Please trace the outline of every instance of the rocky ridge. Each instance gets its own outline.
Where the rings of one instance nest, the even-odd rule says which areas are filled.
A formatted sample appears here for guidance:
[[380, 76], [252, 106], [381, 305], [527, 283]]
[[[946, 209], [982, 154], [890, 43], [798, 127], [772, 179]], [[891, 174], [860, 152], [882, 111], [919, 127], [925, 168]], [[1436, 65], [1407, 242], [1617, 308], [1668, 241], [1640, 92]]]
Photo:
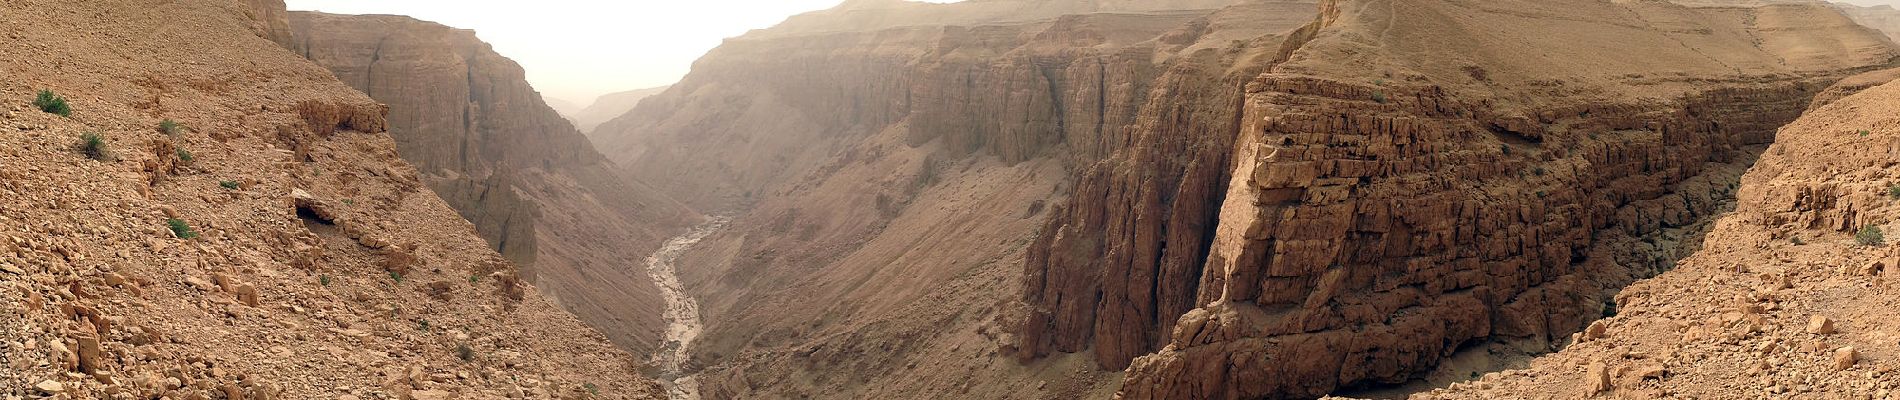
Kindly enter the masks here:
[[550, 108], [526, 81], [523, 69], [468, 31], [401, 16], [375, 15], [353, 16], [298, 11], [289, 14], [296, 40], [291, 49], [329, 69], [342, 80], [390, 107], [390, 128], [403, 157], [424, 172], [423, 181], [468, 220], [500, 253], [525, 266], [526, 276], [560, 304], [603, 331], [625, 348], [642, 353], [658, 348], [662, 299], [637, 262], [669, 235], [697, 221], [695, 213], [659, 193], [621, 175], [573, 126]]
[[[575, 398], [658, 398], [658, 386], [638, 374], [632, 357], [538, 294], [509, 262], [494, 252], [441, 200], [424, 189], [420, 171], [398, 157], [382, 105], [336, 81], [328, 72], [282, 49], [271, 2], [189, 0], [155, 4], [121, 1], [66, 2], [9, 0], [0, 3], [0, 77], [0, 211], [0, 379], [0, 396], [75, 398]], [[47, 113], [31, 103], [40, 89], [51, 89], [69, 100], [70, 118]], [[90, 157], [83, 151], [85, 133], [104, 139]], [[161, 120], [174, 120], [180, 127], [161, 130]]]

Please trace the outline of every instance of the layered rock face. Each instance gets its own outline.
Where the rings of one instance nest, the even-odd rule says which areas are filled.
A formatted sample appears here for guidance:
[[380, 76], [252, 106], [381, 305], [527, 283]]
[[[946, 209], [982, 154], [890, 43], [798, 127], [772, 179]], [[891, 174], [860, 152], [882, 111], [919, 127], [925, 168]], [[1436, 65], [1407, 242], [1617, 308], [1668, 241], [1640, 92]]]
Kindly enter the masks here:
[[[1183, 315], [1161, 351], [1131, 365], [1120, 394], [1124, 398], [1263, 398], [1320, 396], [1342, 386], [1401, 381], [1470, 342], [1498, 337], [1559, 341], [1598, 316], [1609, 290], [1673, 263], [1664, 247], [1635, 240], [1692, 224], [1716, 212], [1737, 167], [1723, 165], [1750, 159], [1750, 147], [1770, 143], [1774, 129], [1800, 115], [1818, 90], [1848, 74], [1883, 64], [1895, 54], [1887, 42], [1830, 8], [1807, 5], [1691, 9], [1666, 3], [1486, 2], [1341, 1], [1336, 13], [1322, 13], [1320, 33], [1288, 61], [1249, 84], [1232, 179], [1212, 242], [1198, 300], [1205, 305]], [[1496, 49], [1541, 49], [1535, 59]], [[1680, 41], [1695, 51], [1645, 45]], [[1628, 25], [1627, 15], [1643, 15], [1647, 24]], [[1445, 60], [1446, 53], [1472, 59]]]
[[1219, 195], [1243, 83], [1283, 54], [1283, 35], [1311, 21], [1316, 8], [1311, 1], [1238, 2], [1234, 4], [1139, 3], [1141, 10], [1122, 10], [1085, 1], [1057, 10], [1046, 2], [993, 2], [937, 5], [905, 2], [863, 2], [795, 18], [778, 27], [731, 40], [699, 62], [692, 76], [593, 133], [606, 152], [697, 205], [750, 204], [727, 229], [708, 238], [681, 260], [682, 275], [698, 294], [710, 323], [697, 348], [709, 397], [817, 395], [909, 397], [958, 392], [975, 397], [1106, 397], [1115, 381], [1085, 356], [1016, 365], [1000, 347], [1014, 347], [1021, 268], [1036, 230], [1051, 218], [1079, 218], [1089, 212], [1050, 209], [1077, 171], [1099, 171], [1097, 180], [1148, 182], [1155, 198], [1194, 197], [1191, 213], [1211, 213]]
[[621, 176], [571, 124], [550, 108], [526, 81], [520, 65], [498, 54], [472, 32], [399, 16], [345, 16], [299, 11], [289, 16], [297, 40], [291, 49], [331, 70], [338, 78], [389, 106], [389, 124], [403, 157], [424, 172], [423, 181], [477, 227], [477, 231], [510, 260], [529, 266], [528, 275], [549, 295], [632, 350], [644, 352], [657, 347], [662, 301], [639, 261], [667, 235], [694, 222], [695, 214], [672, 200]]
[[[1595, 323], [1576, 344], [1532, 362], [1527, 368], [1485, 375], [1472, 384], [1457, 385], [1417, 396], [1430, 399], [1518, 397], [1727, 398], [1764, 397], [1885, 398], [1900, 390], [1894, 376], [1900, 352], [1900, 312], [1890, 305], [1900, 300], [1900, 283], [1893, 279], [1898, 254], [1890, 241], [1857, 240], [1855, 234], [1867, 226], [1893, 233], [1896, 211], [1891, 182], [1900, 102], [1900, 84], [1874, 84], [1864, 91], [1818, 106], [1778, 132], [1775, 142], [1741, 180], [1736, 210], [1717, 221], [1702, 250], [1670, 271], [1627, 288], [1617, 295], [1618, 315]], [[1850, 79], [1852, 87], [1873, 80], [1891, 81], [1891, 72]]]
[[[80, 2], [7, 0], [0, 7], [0, 141], [0, 365], [0, 398], [221, 398], [225, 399], [582, 397], [656, 398], [658, 385], [638, 375], [634, 359], [521, 282], [517, 268], [492, 250], [441, 199], [424, 189], [418, 170], [398, 157], [384, 106], [336, 80], [329, 72], [278, 46], [266, 15], [283, 15], [282, 8], [260, 13], [256, 2], [191, 0], [161, 2], [103, 0]], [[61, 94], [70, 108], [55, 115], [32, 103], [41, 89]]]

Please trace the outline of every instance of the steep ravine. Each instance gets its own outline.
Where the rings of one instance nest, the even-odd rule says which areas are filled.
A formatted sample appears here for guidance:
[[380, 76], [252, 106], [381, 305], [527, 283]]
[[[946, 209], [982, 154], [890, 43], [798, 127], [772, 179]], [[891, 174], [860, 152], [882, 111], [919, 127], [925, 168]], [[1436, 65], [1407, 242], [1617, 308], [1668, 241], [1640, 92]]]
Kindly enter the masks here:
[[644, 272], [623, 267], [657, 248], [664, 239], [693, 225], [694, 213], [668, 197], [623, 175], [566, 120], [557, 114], [525, 80], [525, 70], [477, 38], [475, 32], [395, 15], [338, 15], [298, 11], [288, 15], [295, 40], [291, 49], [332, 71], [339, 79], [390, 106], [390, 126], [402, 156], [423, 171], [423, 182], [458, 211], [498, 251], [524, 266], [525, 275], [563, 306], [608, 334], [616, 343], [640, 354], [657, 349], [661, 340], [663, 298]]
[[700, 396], [697, 380], [684, 368], [689, 361], [692, 345], [704, 330], [698, 301], [686, 292], [677, 275], [677, 261], [682, 253], [729, 222], [729, 218], [717, 217], [680, 236], [670, 239], [645, 260], [648, 273], [666, 301], [664, 316], [667, 324], [663, 338], [666, 342], [651, 356], [661, 372], [661, 378], [669, 380], [666, 386], [671, 400], [698, 400]]

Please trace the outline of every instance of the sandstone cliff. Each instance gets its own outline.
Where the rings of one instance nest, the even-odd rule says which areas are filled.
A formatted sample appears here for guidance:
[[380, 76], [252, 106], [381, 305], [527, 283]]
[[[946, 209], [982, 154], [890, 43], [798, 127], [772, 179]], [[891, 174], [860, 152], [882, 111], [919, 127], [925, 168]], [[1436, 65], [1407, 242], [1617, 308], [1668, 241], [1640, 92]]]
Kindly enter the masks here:
[[[633, 357], [542, 297], [439, 198], [424, 189], [419, 171], [398, 157], [384, 106], [337, 81], [330, 73], [271, 42], [282, 37], [255, 2], [192, 0], [161, 2], [0, 0], [0, 141], [0, 365], [0, 398], [195, 398], [248, 399], [584, 397], [655, 398], [657, 386], [638, 375]], [[42, 88], [64, 95], [70, 116], [47, 113], [31, 103]], [[175, 129], [159, 129], [164, 119], [179, 123]]]
[[1894, 152], [1900, 136], [1892, 127], [1900, 125], [1900, 85], [1885, 84], [1816, 108], [1776, 133], [1775, 142], [1741, 180], [1737, 209], [1717, 221], [1702, 250], [1656, 278], [1637, 283], [1617, 295], [1618, 315], [1594, 323], [1574, 344], [1523, 369], [1488, 374], [1472, 382], [1421, 395], [1425, 398], [1535, 397], [1576, 398], [1595, 396], [1633, 398], [1684, 397], [1709, 398], [1891, 398], [1900, 388], [1894, 372], [1900, 368], [1900, 313], [1890, 305], [1900, 302], [1900, 289], [1893, 278], [1900, 255], [1890, 243], [1858, 240], [1853, 235], [1868, 226], [1893, 233], [1896, 212], [1893, 185]]
[[1127, 398], [1298, 398], [1407, 381], [1464, 347], [1506, 341], [1545, 352], [1605, 314], [1612, 290], [1664, 270], [1697, 247], [1710, 219], [1732, 204], [1733, 184], [1779, 126], [1795, 119], [1827, 86], [1849, 75], [1885, 67], [1896, 55], [1888, 40], [1819, 3], [1686, 6], [1669, 2], [1356, 0], [1144, 3], [1138, 11], [1097, 2], [1021, 2], [997, 0], [938, 5], [860, 0], [731, 40], [695, 64], [694, 74], [592, 134], [607, 154], [689, 204], [741, 210], [733, 225], [685, 255], [680, 268], [711, 319], [696, 355], [712, 398], [833, 394], [858, 397], [953, 393], [979, 397], [1107, 397], [1111, 387]]
[[[1205, 305], [1183, 315], [1161, 351], [1131, 365], [1120, 396], [1127, 398], [1266, 398], [1319, 396], [1344, 386], [1400, 382], [1466, 345], [1504, 337], [1558, 343], [1602, 314], [1608, 291], [1668, 267], [1682, 253], [1669, 243], [1692, 234], [1698, 221], [1718, 213], [1736, 175], [1779, 126], [1798, 117], [1818, 90], [1848, 74], [1885, 64], [1895, 54], [1887, 41], [1818, 4], [1692, 9], [1666, 3], [1341, 1], [1316, 21], [1322, 32], [1286, 62], [1249, 84], [1234, 170], [1208, 256], [1198, 300]], [[1679, 41], [1694, 51], [1649, 44]], [[1629, 25], [1629, 15], [1643, 15], [1642, 24]]]
[[663, 303], [639, 261], [665, 237], [691, 223], [694, 213], [653, 190], [622, 177], [571, 124], [551, 109], [525, 80], [521, 66], [495, 52], [472, 32], [399, 16], [347, 16], [298, 11], [290, 15], [297, 39], [293, 49], [328, 69], [346, 83], [390, 106], [390, 127], [402, 156], [424, 172], [423, 181], [477, 227], [479, 232], [502, 254], [528, 267], [526, 273], [549, 295], [626, 347], [638, 352], [653, 350], [664, 323], [657, 314]]
[[1052, 208], [1082, 170], [1107, 180], [1153, 182], [1153, 198], [1193, 197], [1183, 214], [1212, 214], [1232, 135], [1207, 134], [1235, 125], [1242, 85], [1270, 60], [1282, 57], [1284, 35], [1311, 21], [1316, 8], [1311, 1], [1265, 1], [1234, 4], [1142, 3], [1146, 11], [1097, 12], [1096, 5], [1053, 11], [1048, 3], [997, 1], [939, 5], [903, 2], [864, 2], [795, 18], [782, 26], [733, 39], [700, 61], [692, 76], [593, 133], [606, 153], [653, 176], [659, 186], [702, 205], [746, 204], [730, 228], [705, 240], [682, 260], [682, 273], [701, 298], [710, 325], [697, 348], [708, 396], [719, 398], [810, 395], [917, 397], [951, 393], [983, 398], [1107, 397], [1117, 381], [1090, 357], [1062, 355], [1021, 365], [1009, 361], [1021, 312], [1021, 266], [1043, 221], [1087, 212]]

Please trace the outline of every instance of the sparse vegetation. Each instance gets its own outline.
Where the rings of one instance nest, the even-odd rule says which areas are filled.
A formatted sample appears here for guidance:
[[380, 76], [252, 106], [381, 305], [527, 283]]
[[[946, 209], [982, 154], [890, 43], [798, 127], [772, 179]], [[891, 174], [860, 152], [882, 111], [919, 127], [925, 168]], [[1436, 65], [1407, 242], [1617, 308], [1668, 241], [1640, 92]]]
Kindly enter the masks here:
[[1798, 246], [1806, 244], [1804, 240], [1797, 236], [1795, 237], [1791, 237], [1790, 240], [1791, 243]]
[[1533, 173], [1537, 176], [1542, 176], [1546, 175], [1547, 171], [1544, 167], [1537, 167], [1533, 169]]
[[183, 132], [184, 127], [171, 119], [165, 119], [159, 123], [158, 128], [159, 131], [167, 135], [175, 136]]
[[1865, 246], [1884, 246], [1884, 232], [1877, 226], [1869, 225], [1862, 228], [1854, 237], [1856, 243]]
[[462, 344], [458, 344], [455, 350], [458, 357], [465, 362], [469, 362], [473, 360], [474, 356], [474, 352], [472, 348], [463, 342]]
[[418, 319], [418, 329], [423, 332], [430, 332], [431, 328], [429, 321], [425, 319]]
[[477, 275], [470, 275], [468, 280], [471, 284], [478, 283], [479, 283], [480, 278], [480, 274], [475, 274]]
[[1504, 155], [1511, 155], [1513, 151], [1509, 145], [1505, 144], [1500, 144], [1500, 152]]
[[44, 89], [39, 92], [33, 104], [42, 111], [66, 117], [70, 117], [71, 110], [67, 100], [49, 89]]
[[230, 180], [224, 180], [219, 182], [219, 186], [225, 189], [234, 190], [241, 188], [241, 184], [239, 182]]
[[1617, 305], [1613, 299], [1607, 299], [1604, 303], [1602, 313], [1602, 318], [1608, 318], [1616, 316], [1618, 312], [1617, 309]]
[[326, 274], [322, 274], [324, 275], [319, 275], [319, 282], [321, 286], [327, 287], [331, 285], [331, 278]]
[[173, 232], [175, 236], [181, 239], [192, 239], [197, 237], [198, 233], [193, 230], [186, 221], [174, 218], [166, 221], [168, 228]]
[[401, 284], [404, 278], [402, 274], [397, 272], [391, 271], [389, 274], [390, 278], [396, 283]]
[[1387, 99], [1385, 94], [1381, 91], [1375, 91], [1372, 95], [1372, 100], [1376, 102], [1381, 104], [1386, 103]]
[[1864, 137], [1869, 136], [1871, 132], [1868, 130], [1861, 130], [1859, 131], [1858, 132], [1859, 136]]
[[79, 151], [91, 159], [101, 161], [112, 161], [112, 156], [105, 138], [100, 134], [93, 132], [88, 132], [81, 135], [81, 142], [79, 145]]
[[590, 394], [595, 395], [599, 395], [599, 388], [595, 384], [591, 383], [585, 383], [583, 386]]
[[176, 155], [178, 158], [180, 160], [187, 163], [193, 162], [195, 159], [194, 155], [190, 151], [183, 149], [176, 150]]
[[346, 205], [352, 206], [355, 204], [354, 203], [353, 199], [344, 199], [342, 202]]
[[1900, 199], [1900, 184], [1896, 184], [1889, 187], [1888, 192], [1889, 196], [1895, 199]]

